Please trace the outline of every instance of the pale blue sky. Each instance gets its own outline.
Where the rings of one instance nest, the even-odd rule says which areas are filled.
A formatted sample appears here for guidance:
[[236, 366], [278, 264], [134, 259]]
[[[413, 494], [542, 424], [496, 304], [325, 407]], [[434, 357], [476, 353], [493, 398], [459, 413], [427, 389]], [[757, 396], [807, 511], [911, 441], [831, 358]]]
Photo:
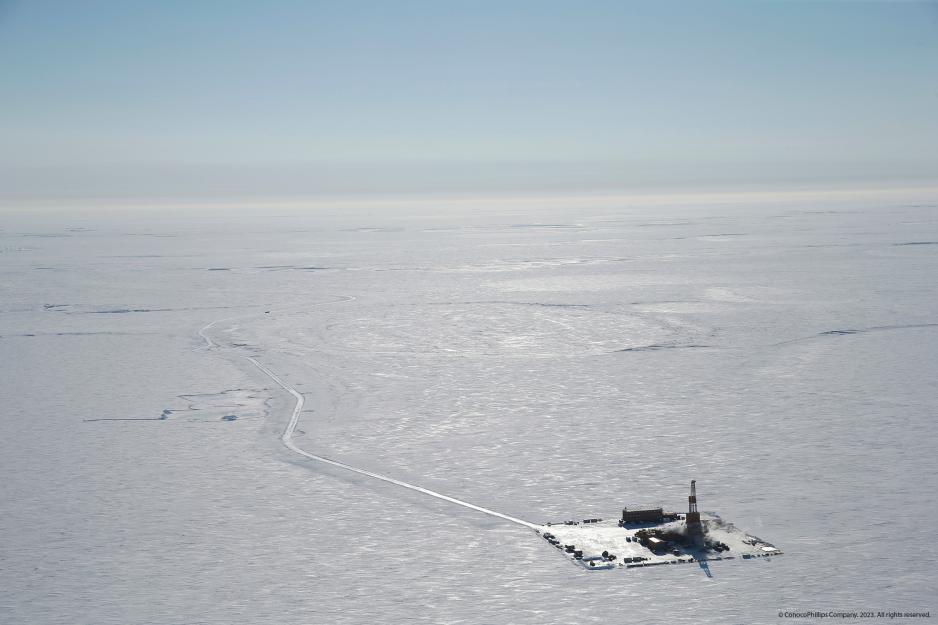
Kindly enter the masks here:
[[573, 191], [645, 188], [904, 183], [938, 180], [938, 10], [936, 2], [783, 1], [696, 2], [412, 1], [82, 1], [0, 1], [0, 196], [25, 198], [52, 196], [293, 196], [343, 193]]

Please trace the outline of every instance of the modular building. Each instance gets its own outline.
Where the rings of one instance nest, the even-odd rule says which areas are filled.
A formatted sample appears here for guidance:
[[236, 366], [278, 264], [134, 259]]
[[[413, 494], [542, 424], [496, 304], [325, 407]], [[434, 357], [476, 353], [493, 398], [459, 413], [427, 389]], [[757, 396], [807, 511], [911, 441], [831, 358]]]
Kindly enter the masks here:
[[624, 523], [641, 522], [645, 522], [660, 523], [664, 521], [664, 513], [662, 507], [648, 507], [628, 509], [627, 507], [622, 509], [622, 517], [621, 521]]

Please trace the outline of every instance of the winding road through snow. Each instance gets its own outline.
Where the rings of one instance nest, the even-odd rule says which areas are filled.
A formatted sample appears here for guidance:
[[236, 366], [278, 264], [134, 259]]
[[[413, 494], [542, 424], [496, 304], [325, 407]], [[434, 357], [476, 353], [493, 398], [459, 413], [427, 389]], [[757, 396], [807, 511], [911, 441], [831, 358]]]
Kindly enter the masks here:
[[[300, 448], [294, 443], [293, 437], [306, 401], [303, 395], [252, 356], [241, 356], [249, 361], [295, 399], [295, 404], [289, 421], [280, 437], [284, 446], [291, 451], [309, 459], [392, 484], [491, 516], [505, 520], [534, 530], [538, 530], [539, 525], [480, 506], [413, 484], [311, 453]], [[216, 325], [229, 319], [222, 319], [211, 322], [198, 331], [209, 349], [220, 346], [206, 332]], [[338, 301], [352, 301], [352, 297]]]

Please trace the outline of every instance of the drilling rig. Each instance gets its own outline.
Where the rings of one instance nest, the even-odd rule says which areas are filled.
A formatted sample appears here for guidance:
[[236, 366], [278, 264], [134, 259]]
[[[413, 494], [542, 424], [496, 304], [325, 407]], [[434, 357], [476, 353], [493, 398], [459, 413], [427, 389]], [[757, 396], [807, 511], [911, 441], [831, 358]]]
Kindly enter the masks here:
[[688, 536], [696, 538], [702, 538], [703, 532], [703, 528], [697, 506], [696, 491], [696, 480], [691, 480], [690, 494], [688, 498], [688, 511], [685, 518], [685, 524]]

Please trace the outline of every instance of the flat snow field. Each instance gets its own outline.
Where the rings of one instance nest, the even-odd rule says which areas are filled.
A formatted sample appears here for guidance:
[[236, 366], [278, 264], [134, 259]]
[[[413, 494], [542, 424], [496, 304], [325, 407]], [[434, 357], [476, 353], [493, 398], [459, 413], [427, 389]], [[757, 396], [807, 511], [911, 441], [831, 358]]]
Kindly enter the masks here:
[[[934, 611], [935, 514], [938, 509], [938, 288], [938, 196], [922, 192], [657, 202], [592, 200], [295, 207], [244, 209], [10, 210], [0, 217], [0, 624], [276, 625], [406, 623], [777, 623], [779, 611]], [[618, 517], [622, 505], [655, 501], [680, 510], [691, 478], [698, 480], [699, 506], [780, 547], [785, 557], [709, 563], [709, 578], [697, 563], [593, 572], [577, 567], [533, 530], [552, 520]]]

